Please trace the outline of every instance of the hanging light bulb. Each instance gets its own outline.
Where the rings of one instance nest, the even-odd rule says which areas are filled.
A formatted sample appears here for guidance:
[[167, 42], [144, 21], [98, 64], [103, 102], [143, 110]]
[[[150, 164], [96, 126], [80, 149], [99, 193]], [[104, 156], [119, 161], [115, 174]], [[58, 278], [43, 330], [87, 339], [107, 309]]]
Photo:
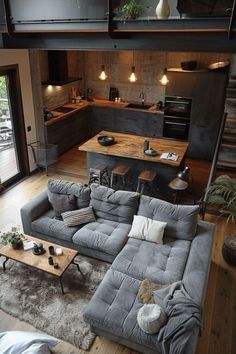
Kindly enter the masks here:
[[159, 80], [162, 85], [165, 86], [166, 86], [169, 81], [167, 77], [167, 68], [164, 68], [163, 73], [163, 75], [161, 79]]
[[103, 65], [101, 65], [101, 72], [99, 76], [99, 79], [103, 81], [107, 79], [107, 76], [105, 72], [105, 66]]
[[135, 66], [132, 66], [131, 73], [131, 74], [128, 79], [129, 79], [130, 83], [131, 81], [132, 83], [137, 81], [137, 78], [135, 74]]

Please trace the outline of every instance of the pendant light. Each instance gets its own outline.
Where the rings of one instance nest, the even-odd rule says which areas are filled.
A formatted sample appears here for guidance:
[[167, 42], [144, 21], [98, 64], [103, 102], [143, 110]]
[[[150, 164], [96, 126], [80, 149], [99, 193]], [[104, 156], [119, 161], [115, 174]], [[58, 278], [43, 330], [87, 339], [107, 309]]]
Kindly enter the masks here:
[[163, 69], [162, 78], [158, 81], [160, 81], [161, 85], [165, 86], [167, 85], [169, 81], [167, 75], [167, 54], [165, 54], [165, 68]]
[[105, 72], [105, 65], [101, 65], [101, 72], [99, 76], [99, 79], [103, 81], [105, 81], [107, 78], [107, 76]]
[[131, 69], [131, 73], [128, 79], [129, 79], [130, 82], [133, 83], [137, 81], [137, 78], [135, 74], [134, 58], [134, 51], [133, 54], [133, 64]]

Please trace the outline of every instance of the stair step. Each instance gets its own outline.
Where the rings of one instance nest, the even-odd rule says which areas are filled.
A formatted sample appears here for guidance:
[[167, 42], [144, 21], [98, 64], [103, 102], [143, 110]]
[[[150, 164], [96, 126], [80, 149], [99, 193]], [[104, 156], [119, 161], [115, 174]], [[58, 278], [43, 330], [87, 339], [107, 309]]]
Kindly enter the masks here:
[[227, 91], [226, 95], [226, 98], [236, 98], [236, 87], [234, 88], [227, 88], [226, 93]]
[[233, 79], [235, 78], [231, 76], [231, 77], [228, 83], [228, 88], [236, 88], [236, 79]]
[[234, 126], [232, 126], [225, 124], [224, 133], [223, 135], [228, 135], [235, 136], [236, 138], [236, 121]]
[[222, 137], [223, 144], [224, 143], [231, 143], [235, 144], [235, 148], [236, 146], [236, 135], [232, 134], [226, 134], [224, 133]]
[[236, 169], [236, 162], [230, 162], [219, 160], [218, 161], [216, 166], [217, 168], [230, 169]]
[[222, 143], [221, 146], [222, 149], [227, 150], [234, 150], [235, 149], [236, 151], [236, 144], [232, 143]]

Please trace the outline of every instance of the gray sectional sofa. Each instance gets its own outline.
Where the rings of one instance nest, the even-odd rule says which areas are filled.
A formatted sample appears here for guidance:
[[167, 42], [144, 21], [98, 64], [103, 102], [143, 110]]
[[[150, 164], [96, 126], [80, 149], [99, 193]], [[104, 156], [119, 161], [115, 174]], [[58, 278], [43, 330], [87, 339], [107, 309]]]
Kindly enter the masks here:
[[[48, 189], [34, 198], [21, 209], [21, 215], [24, 232], [31, 235], [78, 249], [80, 253], [113, 263], [96, 291], [85, 311], [84, 318], [91, 326], [92, 331], [143, 353], [194, 353], [200, 328], [200, 322], [201, 310], [203, 306], [211, 257], [212, 244], [214, 232], [214, 224], [198, 220], [198, 206], [180, 206], [133, 192], [121, 191], [115, 191], [109, 188], [95, 184], [88, 187], [70, 182], [55, 180], [49, 180]], [[165, 292], [154, 292], [155, 303], [164, 306], [169, 319], [157, 334], [148, 334], [139, 327], [137, 320], [138, 311], [143, 305], [138, 296], [138, 292], [143, 279], [148, 279], [154, 283], [167, 286]], [[53, 200], [52, 195], [59, 197], [59, 209], [66, 205], [65, 196], [74, 198], [74, 208], [82, 209], [88, 205], [92, 206], [97, 221], [75, 227], [67, 227], [62, 220], [55, 218], [55, 211], [52, 207]], [[134, 214], [167, 223], [162, 244], [155, 243], [141, 239], [127, 237], [131, 228]]]

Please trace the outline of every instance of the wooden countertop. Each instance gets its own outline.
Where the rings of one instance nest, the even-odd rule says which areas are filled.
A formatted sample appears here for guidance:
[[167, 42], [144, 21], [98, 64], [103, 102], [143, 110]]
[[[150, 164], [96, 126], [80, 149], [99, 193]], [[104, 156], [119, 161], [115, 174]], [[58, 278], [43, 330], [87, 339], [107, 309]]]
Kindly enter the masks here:
[[[188, 143], [180, 141], [163, 139], [149, 138], [141, 136], [132, 135], [128, 134], [124, 134], [106, 131], [101, 131], [101, 132], [80, 146], [79, 150], [83, 151], [96, 153], [100, 154], [116, 156], [121, 157], [141, 160], [145, 161], [156, 162], [173, 166], [179, 166], [184, 158], [188, 147]], [[97, 138], [103, 135], [114, 136], [116, 142], [114, 145], [108, 146], [103, 146], [98, 143]], [[157, 151], [159, 153], [155, 156], [149, 156], [144, 154], [143, 149], [144, 140], [149, 140], [149, 146]], [[174, 161], [165, 159], [161, 159], [160, 155], [165, 152], [179, 154], [178, 160]]]
[[[156, 109], [155, 105], [151, 106], [150, 108], [146, 110], [142, 110], [133, 108], [127, 108], [127, 105], [131, 102], [120, 102], [120, 103], [103, 99], [93, 99], [93, 101], [89, 102], [85, 100], [81, 101], [81, 102], [76, 104], [70, 103], [64, 104], [63, 107], [66, 107], [73, 108], [73, 111], [66, 113], [59, 112], [52, 110], [51, 111], [52, 115], [53, 113], [53, 117], [49, 120], [44, 122], [45, 127], [46, 126], [50, 126], [59, 121], [69, 118], [75, 113], [83, 109], [85, 109], [89, 106], [98, 106], [114, 108], [121, 109], [126, 109], [138, 111], [140, 112], [155, 113], [162, 115], [163, 115], [163, 111], [156, 110]], [[141, 102], [137, 102], [135, 103], [139, 103]]]

